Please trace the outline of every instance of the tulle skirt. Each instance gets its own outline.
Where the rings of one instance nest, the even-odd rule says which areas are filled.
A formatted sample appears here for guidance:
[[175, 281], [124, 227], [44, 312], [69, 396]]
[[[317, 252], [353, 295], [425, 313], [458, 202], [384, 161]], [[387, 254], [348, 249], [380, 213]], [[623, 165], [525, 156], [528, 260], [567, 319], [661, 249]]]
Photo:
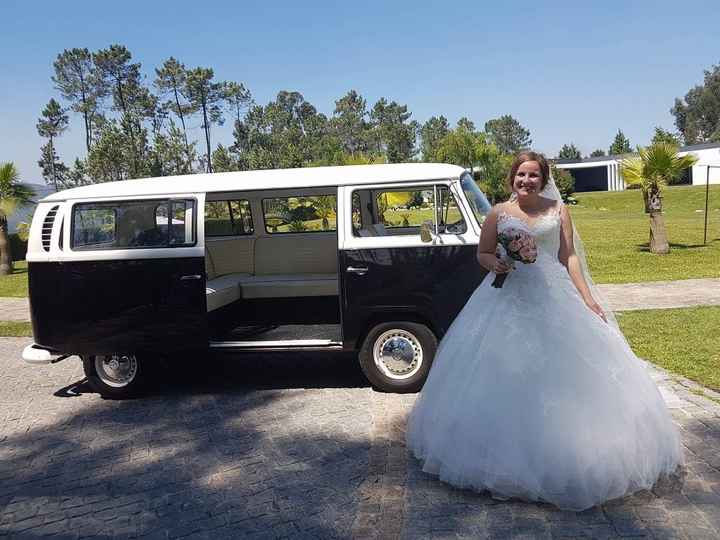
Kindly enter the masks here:
[[621, 333], [587, 308], [574, 287], [564, 267], [559, 264], [521, 266], [510, 274], [501, 290], [491, 287], [492, 273], [478, 287], [441, 341], [429, 377], [409, 417], [407, 436], [408, 447], [422, 463], [423, 470], [456, 487], [490, 491], [495, 497], [549, 502], [561, 508], [578, 511], [639, 490], [651, 488], [660, 476], [675, 473], [683, 458], [679, 436], [658, 389], [646, 370], [645, 364], [634, 355]]

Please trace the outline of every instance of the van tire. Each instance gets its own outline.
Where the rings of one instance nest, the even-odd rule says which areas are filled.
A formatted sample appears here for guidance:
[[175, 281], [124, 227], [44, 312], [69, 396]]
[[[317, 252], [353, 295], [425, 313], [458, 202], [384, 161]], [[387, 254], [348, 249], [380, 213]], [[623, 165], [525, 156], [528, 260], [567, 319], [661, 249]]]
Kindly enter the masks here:
[[[369, 331], [359, 352], [359, 361], [362, 371], [376, 390], [394, 393], [414, 393], [421, 389], [428, 375], [437, 347], [437, 338], [427, 326], [419, 323], [398, 321], [378, 324]], [[398, 358], [390, 357], [388, 362], [388, 346], [393, 347], [393, 341], [398, 349]]]
[[117, 354], [115, 355], [104, 355], [82, 356], [83, 368], [88, 381], [93, 390], [99, 393], [102, 397], [112, 399], [124, 399], [138, 396], [144, 390], [148, 377], [148, 369], [147, 362], [138, 355], [134, 354]]

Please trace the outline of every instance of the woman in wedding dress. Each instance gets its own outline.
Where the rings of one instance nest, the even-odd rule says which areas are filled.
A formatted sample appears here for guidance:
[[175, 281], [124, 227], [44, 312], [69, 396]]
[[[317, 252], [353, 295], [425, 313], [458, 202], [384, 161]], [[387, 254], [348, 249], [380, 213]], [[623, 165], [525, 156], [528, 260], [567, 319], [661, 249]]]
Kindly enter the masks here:
[[[540, 154], [525, 151], [516, 157], [507, 180], [514, 194], [508, 202], [494, 206], [483, 224], [477, 259], [490, 273], [475, 291], [442, 340], [428, 378], [408, 419], [407, 447], [422, 461], [423, 470], [457, 487], [486, 490], [499, 499], [514, 497], [552, 503], [560, 508], [577, 511], [653, 486], [660, 477], [673, 474], [683, 461], [679, 436], [657, 387], [618, 329], [608, 322], [583, 274], [583, 259], [576, 254], [572, 222], [551, 177], [547, 160]], [[510, 228], [519, 229], [534, 237], [538, 258], [531, 264], [514, 263], [514, 268], [496, 256], [497, 234]], [[501, 289], [490, 285], [496, 275], [508, 273]]]

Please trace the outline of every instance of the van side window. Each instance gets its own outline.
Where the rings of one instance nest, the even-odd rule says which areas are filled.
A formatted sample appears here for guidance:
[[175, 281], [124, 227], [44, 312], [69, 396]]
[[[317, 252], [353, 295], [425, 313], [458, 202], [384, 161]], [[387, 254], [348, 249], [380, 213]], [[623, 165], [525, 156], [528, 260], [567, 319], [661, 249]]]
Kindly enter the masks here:
[[92, 205], [78, 205], [74, 207], [73, 218], [73, 247], [77, 248], [92, 249], [107, 249], [112, 247], [115, 241], [116, 221], [115, 208]]
[[246, 235], [253, 234], [254, 230], [250, 205], [249, 200], [235, 200], [205, 201], [205, 233], [206, 237]]
[[331, 232], [336, 231], [337, 225], [336, 206], [336, 195], [322, 195], [320, 196], [304, 196], [266, 199], [262, 199], [263, 215], [266, 231], [271, 234], [284, 233], [323, 232]]
[[425, 220], [433, 221], [434, 191], [432, 187], [423, 186], [416, 189], [357, 190], [353, 194], [353, 236], [363, 237], [395, 235], [419, 235], [420, 226]]
[[145, 200], [143, 201], [124, 201], [108, 203], [88, 203], [75, 205], [73, 210], [72, 227], [72, 248], [78, 250], [95, 250], [186, 246], [195, 244], [194, 211], [195, 202], [191, 200]]
[[[467, 230], [467, 225], [456, 200], [446, 185], [437, 185], [436, 189], [432, 186], [424, 186], [413, 189], [395, 189], [355, 190], [352, 197], [353, 235], [359, 237], [379, 236], [420, 235], [420, 227], [425, 220], [437, 224], [439, 234], [464, 234]], [[435, 200], [437, 192], [437, 205]]]
[[464, 234], [467, 230], [467, 225], [455, 198], [447, 186], [438, 186], [438, 204], [437, 208], [438, 214], [437, 220], [439, 233], [454, 234]]

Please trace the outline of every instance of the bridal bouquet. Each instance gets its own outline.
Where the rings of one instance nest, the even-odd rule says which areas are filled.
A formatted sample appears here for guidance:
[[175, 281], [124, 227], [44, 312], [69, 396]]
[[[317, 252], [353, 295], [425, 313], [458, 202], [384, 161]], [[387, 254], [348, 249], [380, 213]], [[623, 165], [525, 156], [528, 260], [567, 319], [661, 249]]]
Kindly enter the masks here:
[[[537, 256], [537, 248], [533, 236], [528, 232], [522, 229], [508, 228], [498, 233], [497, 242], [504, 250], [506, 256], [499, 255], [499, 258], [503, 258], [510, 261], [518, 261], [526, 264], [535, 263]], [[491, 285], [496, 288], [501, 288], [508, 274], [497, 274]]]

